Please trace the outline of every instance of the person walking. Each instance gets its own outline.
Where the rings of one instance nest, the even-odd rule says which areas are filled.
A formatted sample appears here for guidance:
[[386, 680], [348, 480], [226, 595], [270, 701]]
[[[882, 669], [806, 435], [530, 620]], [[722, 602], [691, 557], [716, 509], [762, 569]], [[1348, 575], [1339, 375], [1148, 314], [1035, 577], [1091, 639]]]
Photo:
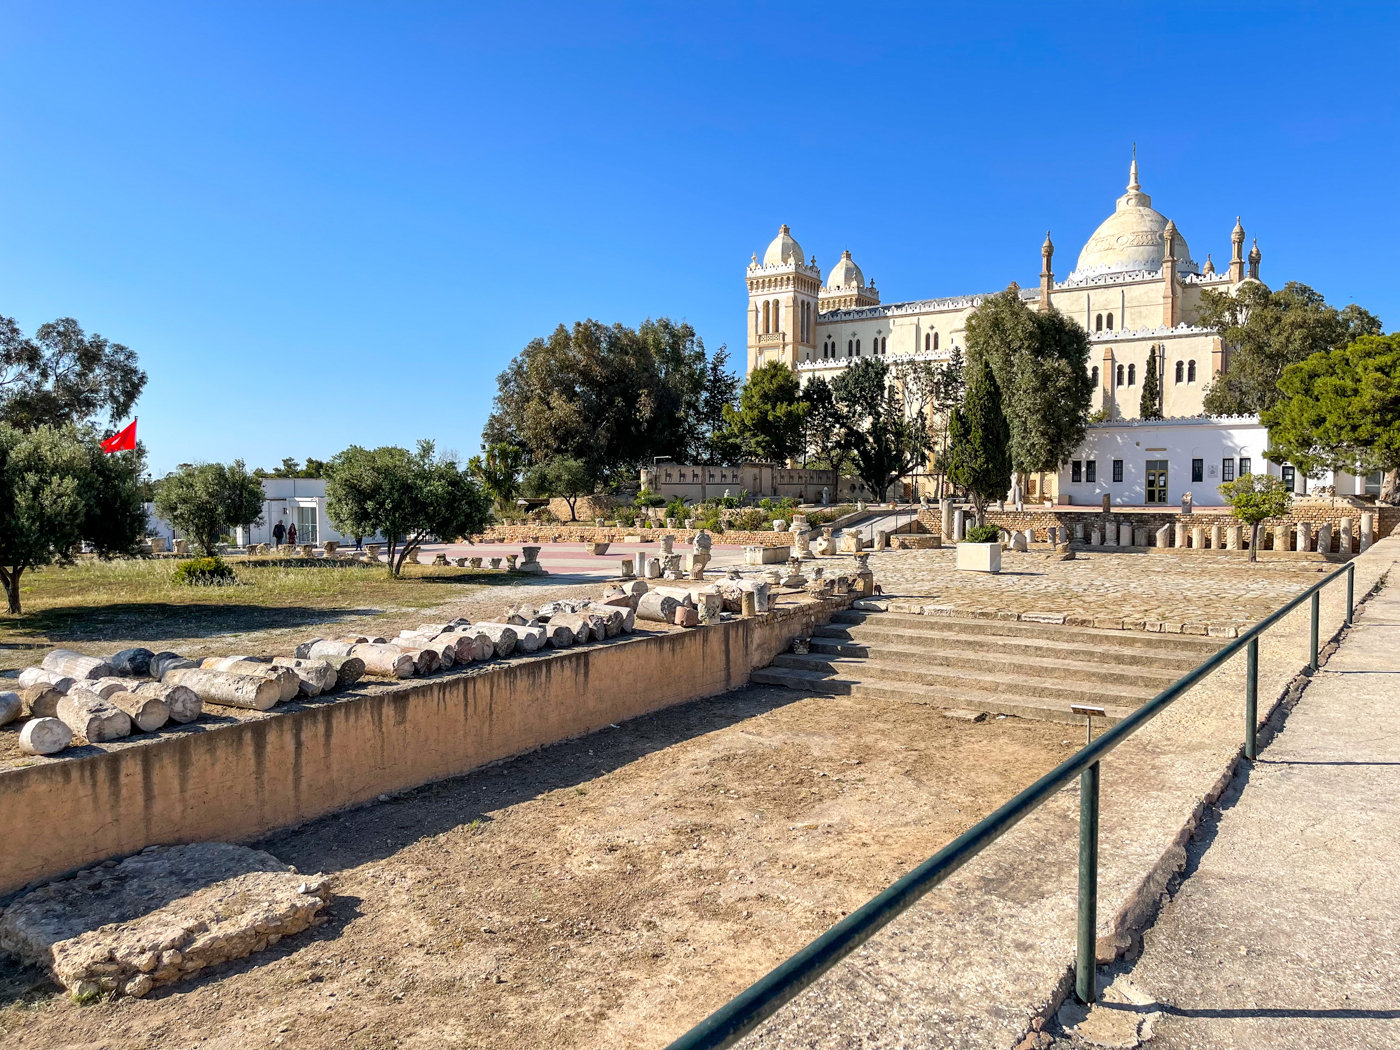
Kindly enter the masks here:
[[283, 540], [286, 535], [286, 530], [282, 522], [278, 519], [273, 528], [272, 533], [275, 548], [280, 548]]
[[295, 547], [297, 542], [297, 530], [294, 522], [289, 525], [287, 532], [287, 542], [290, 547]]

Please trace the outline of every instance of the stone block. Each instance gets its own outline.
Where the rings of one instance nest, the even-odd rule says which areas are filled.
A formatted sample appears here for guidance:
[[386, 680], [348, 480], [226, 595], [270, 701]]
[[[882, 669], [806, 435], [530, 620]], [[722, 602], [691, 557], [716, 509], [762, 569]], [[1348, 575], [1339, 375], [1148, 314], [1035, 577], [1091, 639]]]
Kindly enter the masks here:
[[957, 570], [993, 573], [1001, 573], [1001, 546], [999, 542], [987, 543], [979, 543], [959, 542], [957, 546]]
[[746, 546], [745, 551], [745, 564], [750, 565], [780, 564], [788, 561], [791, 556], [791, 546]]
[[0, 920], [0, 943], [23, 960], [48, 970], [76, 999], [87, 1000], [106, 994], [144, 996], [155, 988], [195, 976], [204, 968], [251, 955], [320, 921], [318, 915], [331, 896], [330, 879], [325, 875], [305, 876], [265, 852], [223, 842], [151, 847], [121, 862], [87, 869], [34, 891], [9, 904]]
[[698, 626], [700, 622], [698, 609], [687, 606], [679, 606], [675, 609], [673, 621], [675, 625], [683, 627], [694, 627]]
[[1118, 545], [1122, 547], [1130, 547], [1134, 545], [1134, 537], [1132, 525], [1127, 523], [1120, 523], [1118, 530]]
[[1149, 547], [1149, 528], [1146, 526], [1133, 526], [1133, 546], [1143, 548]]

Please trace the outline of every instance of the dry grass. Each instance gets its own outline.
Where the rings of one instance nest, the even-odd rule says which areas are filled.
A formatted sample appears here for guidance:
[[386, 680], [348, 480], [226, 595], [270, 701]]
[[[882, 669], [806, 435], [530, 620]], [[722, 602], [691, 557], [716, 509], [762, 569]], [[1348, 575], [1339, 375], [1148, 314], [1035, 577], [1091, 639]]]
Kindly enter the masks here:
[[291, 563], [275, 560], [233, 561], [239, 584], [226, 587], [193, 587], [173, 584], [171, 577], [177, 563], [171, 560], [127, 559], [105, 562], [87, 559], [69, 567], [52, 567], [28, 573], [22, 579], [23, 616], [0, 616], [0, 668], [21, 667], [32, 661], [31, 653], [57, 644], [138, 639], [152, 648], [167, 640], [278, 629], [334, 620], [359, 619], [434, 607], [490, 587], [519, 581], [504, 573], [453, 567], [405, 566], [404, 576], [395, 581], [384, 566]]

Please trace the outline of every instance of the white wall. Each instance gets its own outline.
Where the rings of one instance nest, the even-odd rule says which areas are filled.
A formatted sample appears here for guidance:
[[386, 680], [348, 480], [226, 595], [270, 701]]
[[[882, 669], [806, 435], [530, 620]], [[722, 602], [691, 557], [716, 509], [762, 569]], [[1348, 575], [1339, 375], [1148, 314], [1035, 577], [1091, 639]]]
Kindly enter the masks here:
[[[1194, 506], [1224, 506], [1218, 487], [1227, 474], [1226, 460], [1231, 461], [1235, 478], [1239, 476], [1239, 459], [1248, 458], [1251, 472], [1282, 476], [1282, 466], [1265, 461], [1263, 454], [1268, 445], [1266, 429], [1252, 416], [1216, 420], [1200, 418], [1182, 420], [1128, 421], [1090, 425], [1084, 442], [1058, 474], [1059, 495], [1077, 506], [1100, 505], [1103, 495], [1109, 494], [1113, 505], [1146, 506], [1147, 461], [1168, 461], [1167, 499], [1163, 507], [1180, 506], [1183, 494], [1190, 492]], [[1335, 482], [1331, 476], [1307, 481], [1296, 471], [1294, 491], [1300, 494]], [[1355, 494], [1355, 480], [1344, 474], [1335, 478], [1339, 494]], [[1192, 471], [1194, 459], [1202, 460], [1202, 480], [1194, 482]], [[1122, 460], [1123, 481], [1113, 481], [1113, 461]], [[1095, 462], [1097, 478], [1092, 483], [1087, 480], [1087, 462]], [[1080, 463], [1080, 481], [1073, 481], [1073, 463]]]

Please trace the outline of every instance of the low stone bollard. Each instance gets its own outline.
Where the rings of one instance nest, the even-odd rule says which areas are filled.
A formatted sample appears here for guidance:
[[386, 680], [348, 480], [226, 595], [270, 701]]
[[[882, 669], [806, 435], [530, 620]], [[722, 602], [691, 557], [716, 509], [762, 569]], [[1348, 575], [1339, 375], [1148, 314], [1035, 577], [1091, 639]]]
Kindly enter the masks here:
[[1303, 521], [1296, 522], [1296, 549], [1301, 552], [1307, 552], [1311, 550], [1312, 540], [1309, 522]]
[[1197, 525], [1192, 527], [1191, 532], [1191, 544], [1193, 548], [1198, 550], [1204, 548], [1205, 538], [1205, 529], [1203, 525]]
[[1134, 538], [1132, 525], [1127, 523], [1120, 523], [1118, 530], [1118, 545], [1121, 547], [1130, 547], [1134, 545], [1133, 542]]
[[1240, 525], [1236, 524], [1232, 524], [1226, 528], [1226, 550], [1237, 550], [1241, 549], [1241, 536], [1242, 530]]
[[1159, 548], [1165, 548], [1170, 546], [1171, 538], [1171, 528], [1167, 525], [1163, 525], [1156, 530], [1155, 537], [1155, 545]]
[[1330, 523], [1323, 523], [1318, 530], [1316, 540], [1316, 548], [1318, 552], [1325, 554], [1331, 554], [1332, 527]]
[[1143, 548], [1149, 547], [1149, 529], [1145, 526], [1135, 526], [1133, 529], [1133, 546]]
[[1187, 528], [1184, 522], [1176, 522], [1174, 525], [1174, 546], [1179, 549], [1187, 547]]
[[1360, 551], [1364, 552], [1369, 549], [1375, 538], [1375, 527], [1376, 515], [1371, 512], [1363, 512], [1361, 518]]

